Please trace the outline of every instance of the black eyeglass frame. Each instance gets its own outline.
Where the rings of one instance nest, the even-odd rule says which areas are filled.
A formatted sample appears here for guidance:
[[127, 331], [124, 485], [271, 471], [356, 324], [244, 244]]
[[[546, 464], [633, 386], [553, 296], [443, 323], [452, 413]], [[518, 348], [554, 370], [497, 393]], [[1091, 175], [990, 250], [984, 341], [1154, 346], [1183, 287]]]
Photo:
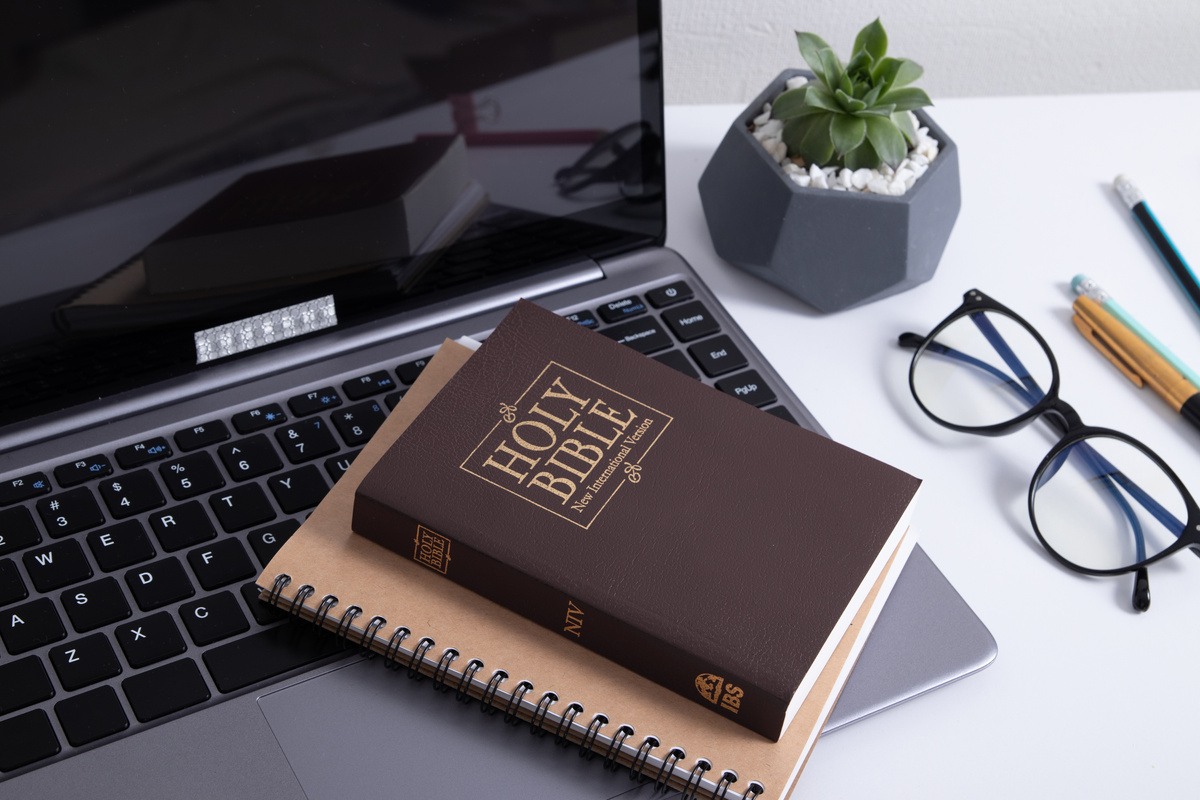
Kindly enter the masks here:
[[[1043, 416], [1060, 437], [1036, 469], [1029, 487], [1027, 502], [1031, 523], [1041, 544], [1058, 562], [1075, 571], [1090, 575], [1111, 576], [1139, 572], [1148, 566], [1186, 548], [1200, 548], [1200, 507], [1181, 480], [1159, 455], [1137, 439], [1116, 430], [1084, 424], [1076, 411], [1059, 397], [1060, 377], [1057, 362], [1047, 342], [1029, 323], [1013, 311], [976, 289], [964, 293], [963, 303], [924, 337], [911, 333], [900, 334], [899, 345], [915, 350], [909, 372], [910, 391], [923, 412], [940, 425], [960, 432], [991, 436], [999, 436], [1019, 430]], [[1034, 509], [1034, 499], [1041, 479], [1059, 457], [1083, 440], [1098, 437], [1116, 439], [1136, 448], [1162, 470], [1178, 490], [1185, 503], [1187, 520], [1176, 540], [1160, 552], [1131, 565], [1114, 569], [1094, 569], [1074, 563], [1057, 552], [1041, 532]], [[1003, 315], [1019, 325], [1040, 345], [1049, 362], [1052, 377], [1049, 389], [1026, 411], [1005, 422], [984, 426], [964, 426], [941, 419], [922, 402], [915, 383], [915, 372], [918, 361], [946, 328], [964, 318], [980, 312], [990, 312]], [[1200, 557], [1200, 549], [1192, 549], [1193, 553]], [[1139, 575], [1139, 584], [1147, 579]], [[1145, 604], [1149, 603], [1147, 586]]]

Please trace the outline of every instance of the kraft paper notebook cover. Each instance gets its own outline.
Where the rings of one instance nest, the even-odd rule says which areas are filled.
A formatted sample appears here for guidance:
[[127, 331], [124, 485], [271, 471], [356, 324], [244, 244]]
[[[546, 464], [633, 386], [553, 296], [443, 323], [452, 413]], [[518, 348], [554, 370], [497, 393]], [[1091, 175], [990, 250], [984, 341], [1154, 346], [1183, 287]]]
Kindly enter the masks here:
[[[373, 649], [403, 666], [409, 665], [477, 698], [487, 693], [492, 704], [529, 722], [536, 716], [541, 726], [578, 744], [588, 737], [591, 749], [645, 775], [683, 789], [691, 778], [699, 796], [755, 797], [772, 800], [787, 797], [883, 605], [875, 598], [890, 591], [914, 543], [908, 535], [872, 590], [783, 739], [777, 744], [718, 716], [349, 531], [354, 492], [363, 475], [471, 354], [471, 350], [448, 341], [333, 490], [273, 559], [257, 580], [265, 599], [275, 592], [277, 604], [311, 620], [320, 613], [324, 626], [344, 634], [351, 643], [359, 643], [369, 630]], [[505, 670], [510, 678], [495, 685], [492, 679], [495, 670]], [[405, 625], [411, 633], [400, 642], [393, 631]], [[611, 723], [597, 727], [592, 724], [597, 714], [604, 714]], [[561, 699], [553, 703], [539, 702], [552, 690]], [[459, 656], [451, 661], [446, 648], [456, 648]], [[645, 744], [651, 736], [661, 744], [652, 748]]]
[[786, 422], [528, 301], [520, 301], [358, 485], [351, 529], [726, 718], [778, 741], [903, 535], [921, 483], [917, 478], [820, 435]]

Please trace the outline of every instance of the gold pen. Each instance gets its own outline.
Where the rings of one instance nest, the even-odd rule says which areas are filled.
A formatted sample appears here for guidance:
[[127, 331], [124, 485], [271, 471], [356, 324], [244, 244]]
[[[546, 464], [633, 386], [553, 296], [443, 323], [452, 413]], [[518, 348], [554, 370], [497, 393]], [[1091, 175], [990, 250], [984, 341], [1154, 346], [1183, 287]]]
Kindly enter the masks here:
[[1073, 304], [1074, 313], [1072, 320], [1083, 336], [1138, 387], [1148, 386], [1195, 427], [1200, 428], [1200, 389], [1191, 383], [1138, 336], [1089, 297], [1079, 296]]

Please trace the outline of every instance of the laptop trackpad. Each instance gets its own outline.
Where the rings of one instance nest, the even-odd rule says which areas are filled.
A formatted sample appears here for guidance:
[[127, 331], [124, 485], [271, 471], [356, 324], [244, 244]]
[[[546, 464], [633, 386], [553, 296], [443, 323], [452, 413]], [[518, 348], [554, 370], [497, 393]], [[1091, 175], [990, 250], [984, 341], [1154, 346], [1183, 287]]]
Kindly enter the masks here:
[[430, 680], [411, 681], [404, 672], [389, 671], [378, 658], [362, 660], [261, 697], [257, 700], [309, 800], [340, 800], [354, 796], [521, 797], [611, 798], [634, 789], [627, 768], [614, 773], [604, 769], [598, 759], [590, 762], [580, 757], [577, 748], [555, 746], [553, 736], [532, 736], [528, 724], [505, 724], [502, 714], [481, 714], [479, 702], [458, 703], [453, 694], [434, 691]]

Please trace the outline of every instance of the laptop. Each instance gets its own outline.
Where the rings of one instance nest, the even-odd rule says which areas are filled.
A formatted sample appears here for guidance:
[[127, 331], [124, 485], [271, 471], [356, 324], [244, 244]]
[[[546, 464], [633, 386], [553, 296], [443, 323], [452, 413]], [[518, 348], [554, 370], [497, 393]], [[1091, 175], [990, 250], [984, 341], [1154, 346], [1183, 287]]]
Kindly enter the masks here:
[[[333, 485], [446, 337], [484, 337], [523, 296], [782, 419], [823, 431], [680, 255], [666, 249], [660, 10], [657, 3], [621, 0], [563, 3], [411, 0], [140, 2], [17, 5], [0, 10], [0, 608], [0, 797], [343, 797], [349, 794], [607, 798], [646, 795], [648, 787], [509, 724], [340, 648], [259, 602], [252, 580]], [[981, 669], [996, 655], [991, 635], [918, 546], [898, 582], [828, 724], [833, 730]]]

